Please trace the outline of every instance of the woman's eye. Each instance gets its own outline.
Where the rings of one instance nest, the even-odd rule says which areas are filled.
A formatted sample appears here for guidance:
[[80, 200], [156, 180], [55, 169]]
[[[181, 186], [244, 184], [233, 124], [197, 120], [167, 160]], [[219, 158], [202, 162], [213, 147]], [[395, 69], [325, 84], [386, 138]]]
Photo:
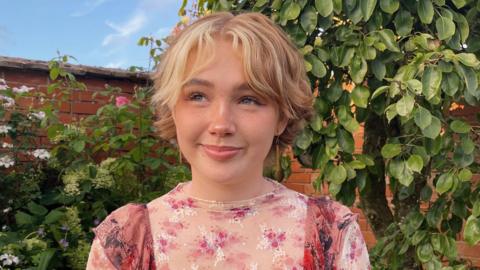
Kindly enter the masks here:
[[261, 103], [255, 98], [250, 96], [246, 96], [241, 98], [240, 103], [250, 105], [261, 105]]
[[192, 101], [204, 101], [206, 98], [204, 94], [196, 92], [189, 94], [188, 99]]

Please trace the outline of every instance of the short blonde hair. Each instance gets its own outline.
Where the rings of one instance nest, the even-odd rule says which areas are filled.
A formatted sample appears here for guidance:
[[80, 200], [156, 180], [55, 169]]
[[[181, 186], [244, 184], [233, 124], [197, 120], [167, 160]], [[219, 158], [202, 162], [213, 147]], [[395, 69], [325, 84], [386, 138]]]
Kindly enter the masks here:
[[[168, 49], [163, 55], [153, 76], [154, 84], [154, 93], [152, 97], [152, 104], [157, 111], [158, 120], [155, 124], [160, 136], [166, 140], [175, 139], [176, 131], [171, 112], [184, 85], [189, 79], [208, 65], [214, 54], [213, 48], [216, 38], [226, 38], [232, 41], [233, 49], [239, 49], [242, 60], [247, 81], [249, 85], [256, 94], [273, 101], [277, 105], [281, 119], [288, 119], [287, 126], [277, 140], [282, 148], [292, 143], [293, 139], [301, 128], [301, 124], [310, 118], [312, 114], [313, 96], [309, 81], [306, 75], [303, 58], [297, 49], [282, 30], [267, 17], [259, 13], [244, 13], [236, 16], [228, 12], [219, 12], [202, 17], [181, 31], [178, 35], [174, 37]], [[193, 63], [187, 70], [187, 61]]]

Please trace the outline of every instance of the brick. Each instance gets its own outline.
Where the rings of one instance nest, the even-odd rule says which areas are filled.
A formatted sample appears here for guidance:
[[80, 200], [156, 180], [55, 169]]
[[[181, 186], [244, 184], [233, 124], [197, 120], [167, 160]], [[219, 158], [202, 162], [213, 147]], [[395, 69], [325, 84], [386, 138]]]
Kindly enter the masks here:
[[308, 173], [301, 173], [293, 172], [288, 179], [288, 182], [297, 183], [301, 183], [306, 184], [304, 183], [310, 184], [311, 182], [311, 175]]
[[3, 71], [4, 78], [7, 82], [7, 85], [12, 86], [15, 84], [31, 86], [45, 85], [48, 84], [48, 73], [45, 71], [38, 71], [20, 70], [22, 71], [17, 70], [1, 69], [2, 73]]
[[85, 84], [87, 88], [86, 90], [91, 91], [100, 90], [104, 90], [106, 85], [108, 84], [108, 81], [105, 79], [88, 77], [86, 78], [77, 78], [77, 80]]
[[463, 241], [457, 241], [457, 247], [459, 254], [463, 257], [469, 257], [476, 258], [480, 259], [479, 254], [480, 256], [480, 245], [471, 246], [465, 242]]
[[135, 91], [135, 87], [142, 86], [144, 85], [140, 85], [134, 83], [134, 82], [127, 80], [110, 80], [112, 81], [108, 81], [108, 84], [113, 87], [118, 87], [122, 89], [122, 93], [126, 93], [133, 94]]
[[283, 184], [286, 186], [286, 187], [301, 193], [304, 193], [304, 186], [303, 184], [289, 183], [287, 182]]
[[101, 105], [99, 104], [94, 103], [78, 102], [73, 102], [72, 105], [72, 112], [78, 114], [89, 114], [91, 115], [96, 114], [97, 110], [99, 109]]

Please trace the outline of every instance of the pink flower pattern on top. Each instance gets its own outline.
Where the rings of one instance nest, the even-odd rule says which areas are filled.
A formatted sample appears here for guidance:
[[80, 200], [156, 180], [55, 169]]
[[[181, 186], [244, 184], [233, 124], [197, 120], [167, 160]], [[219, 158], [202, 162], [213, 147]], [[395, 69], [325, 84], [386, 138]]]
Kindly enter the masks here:
[[[328, 270], [359, 270], [370, 269], [367, 249], [354, 215], [345, 207], [327, 198], [311, 198], [288, 189], [282, 185], [272, 181], [276, 190], [249, 200], [230, 202], [207, 201], [190, 197], [186, 194], [184, 188], [188, 183], [181, 184], [167, 194], [154, 200], [144, 207], [128, 205], [119, 209], [113, 213], [95, 229], [96, 238], [92, 246], [87, 269], [191, 269], [200, 270], [213, 269], [252, 270], [268, 269], [277, 270], [323, 269]], [[133, 223], [128, 217], [135, 218]]]

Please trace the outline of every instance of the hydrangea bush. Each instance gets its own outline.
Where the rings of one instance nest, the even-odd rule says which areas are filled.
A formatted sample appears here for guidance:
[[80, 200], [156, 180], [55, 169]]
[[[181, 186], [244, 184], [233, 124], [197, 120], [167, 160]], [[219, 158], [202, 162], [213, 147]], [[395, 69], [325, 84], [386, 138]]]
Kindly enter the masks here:
[[[172, 145], [157, 138], [153, 126], [153, 112], [146, 102], [152, 87], [146, 86], [135, 89], [133, 97], [123, 95], [121, 89], [107, 86], [96, 94], [107, 97], [108, 101], [94, 115], [68, 123], [62, 123], [58, 116], [60, 105], [68, 101], [72, 91], [82, 91], [86, 86], [77, 81], [74, 75], [62, 69], [63, 64], [70, 59], [66, 56], [53, 59], [49, 65], [52, 82], [45, 93], [31, 87], [10, 87], [5, 80], [0, 79], [0, 187], [0, 269], [85, 269], [93, 234], [91, 230], [113, 210], [129, 202], [146, 202], [168, 191], [180, 181], [190, 178], [188, 168], [178, 162], [178, 153]], [[23, 99], [39, 105], [26, 108], [17, 104]]]

